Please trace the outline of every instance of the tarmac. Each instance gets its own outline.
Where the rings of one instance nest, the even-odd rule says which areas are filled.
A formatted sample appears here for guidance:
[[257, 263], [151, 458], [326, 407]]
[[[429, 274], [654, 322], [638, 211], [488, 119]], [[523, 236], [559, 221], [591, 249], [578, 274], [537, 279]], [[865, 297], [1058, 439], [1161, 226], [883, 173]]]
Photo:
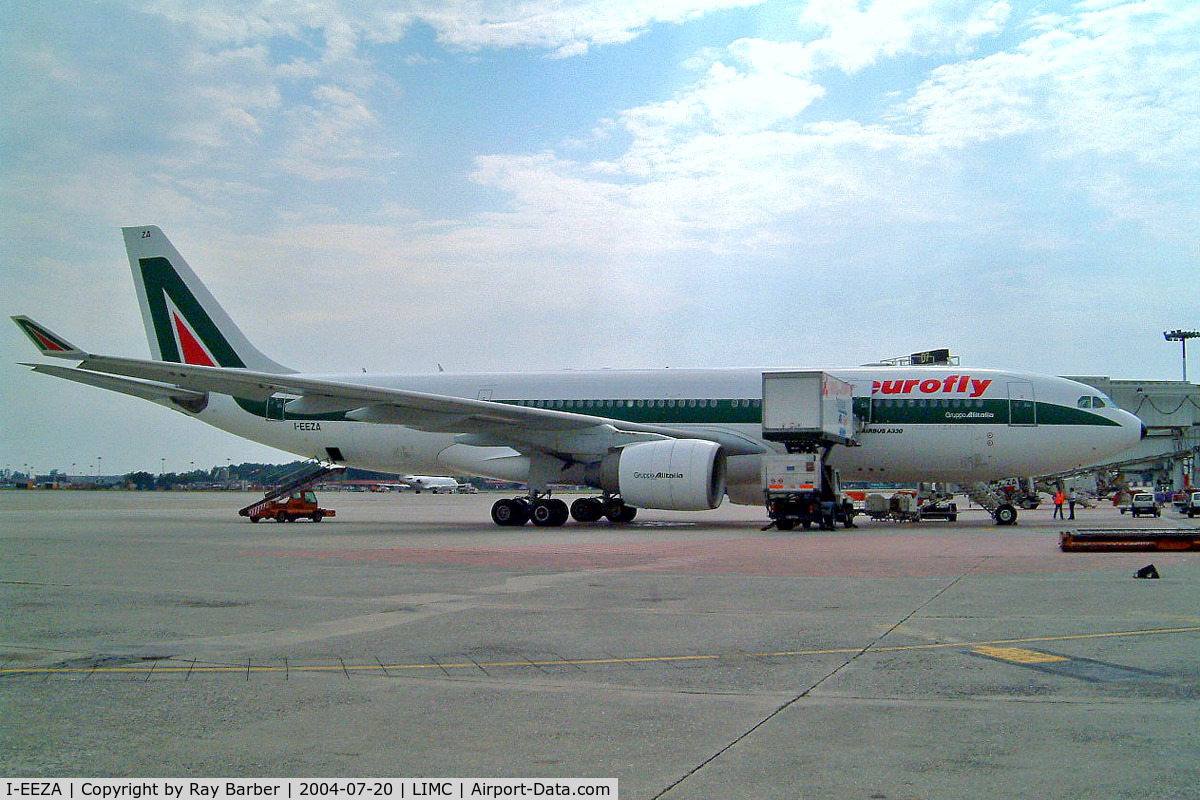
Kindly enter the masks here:
[[[642, 511], [633, 525], [497, 528], [487, 514], [497, 495], [321, 494], [338, 516], [320, 523], [249, 523], [235, 514], [249, 494], [5, 491], [0, 503], [0, 774], [26, 777], [174, 777], [618, 778], [621, 800], [744, 798], [1195, 798], [1200, 790], [1200, 552], [1062, 553], [1057, 533], [1072, 527], [1194, 528], [1200, 523], [1167, 510], [1161, 519], [1131, 520], [1110, 506], [1079, 510], [1077, 521], [1052, 521], [1050, 507], [1022, 512], [1017, 527], [997, 528], [976, 508], [953, 523], [863, 523], [857, 530], [762, 532], [763, 510], [729, 505], [709, 514]], [[1153, 562], [1162, 578], [1138, 581], [1133, 574]]]

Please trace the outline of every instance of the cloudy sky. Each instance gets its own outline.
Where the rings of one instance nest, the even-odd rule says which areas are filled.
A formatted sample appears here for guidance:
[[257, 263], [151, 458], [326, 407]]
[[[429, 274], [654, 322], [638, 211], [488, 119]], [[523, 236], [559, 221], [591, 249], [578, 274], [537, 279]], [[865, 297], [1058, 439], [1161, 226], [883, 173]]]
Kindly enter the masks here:
[[[317, 371], [529, 370], [538, 368], [849, 365], [949, 345], [967, 364], [1147, 379], [1178, 379], [1179, 349], [1162, 341], [1163, 329], [1200, 327], [1200, 8], [1193, 0], [1034, 2], [983, 0], [691, 0], [351, 1], [105, 0], [45, 3], [0, 2], [0, 293], [6, 314], [26, 313], [91, 351], [144, 357], [148, 351], [118, 227], [160, 224], [260, 349], [292, 367]], [[285, 458], [146, 403], [28, 373], [14, 363], [36, 355], [14, 325], [0, 339], [0, 466], [92, 470], [101, 455], [105, 472]]]

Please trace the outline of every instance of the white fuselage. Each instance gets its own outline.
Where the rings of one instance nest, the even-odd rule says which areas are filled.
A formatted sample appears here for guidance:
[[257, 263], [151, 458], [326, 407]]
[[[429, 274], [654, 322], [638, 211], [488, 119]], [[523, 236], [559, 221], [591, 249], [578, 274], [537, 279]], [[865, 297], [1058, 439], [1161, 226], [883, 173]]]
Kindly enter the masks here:
[[[860, 447], [835, 447], [829, 459], [846, 481], [937, 481], [968, 482], [1063, 471], [1109, 459], [1138, 443], [1141, 423], [1086, 385], [1060, 378], [1021, 372], [947, 367], [857, 367], [825, 371], [853, 385]], [[720, 434], [745, 443], [743, 453], [729, 457], [728, 493], [733, 502], [761, 503], [759, 454], [782, 448], [761, 438], [762, 369], [666, 370], [451, 374], [398, 376], [366, 375], [313, 376], [345, 382], [563, 410], [599, 417]], [[213, 395], [207, 407], [195, 417], [231, 433], [304, 456], [382, 471], [439, 475], [471, 474], [522, 482], [529, 476], [529, 460], [508, 447], [484, 447], [457, 441], [455, 433], [429, 432], [403, 426], [347, 421], [334, 414], [296, 419], [285, 413], [255, 415], [227, 395]]]

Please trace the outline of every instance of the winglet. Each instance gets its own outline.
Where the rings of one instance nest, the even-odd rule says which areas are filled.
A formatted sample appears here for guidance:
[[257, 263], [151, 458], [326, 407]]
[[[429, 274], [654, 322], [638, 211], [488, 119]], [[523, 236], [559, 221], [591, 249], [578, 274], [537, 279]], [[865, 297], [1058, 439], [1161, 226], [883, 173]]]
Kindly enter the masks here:
[[10, 317], [30, 339], [43, 355], [71, 359], [84, 359], [87, 354], [64, 339], [25, 315]]

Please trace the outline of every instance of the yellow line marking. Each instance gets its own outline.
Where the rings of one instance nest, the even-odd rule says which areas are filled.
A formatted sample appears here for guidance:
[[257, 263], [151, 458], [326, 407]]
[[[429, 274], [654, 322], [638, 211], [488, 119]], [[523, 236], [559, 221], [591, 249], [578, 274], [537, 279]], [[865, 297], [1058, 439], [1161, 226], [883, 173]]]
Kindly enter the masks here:
[[[379, 673], [383, 672], [481, 668], [578, 666], [668, 662], [724, 661], [778, 657], [791, 657], [858, 654], [866, 652], [900, 652], [951, 648], [968, 649], [1038, 643], [1200, 632], [1200, 626], [1052, 636], [973, 642], [956, 642], [893, 646], [874, 646], [747, 653], [739, 653], [569, 659], [442, 663], [298, 666], [294, 664], [253, 666], [245, 665], [200, 666], [193, 663], [178, 667], [164, 666], [157, 662], [149, 666], [34, 668], [0, 668], [0, 675], [34, 675], [96, 673], [125, 673], [140, 674], [153, 671], [157, 674], [172, 673], [281, 673], [314, 672]], [[1038, 654], [1051, 658], [1048, 654]]]
[[979, 646], [971, 650], [975, 653], [1021, 664], [1028, 664], [1069, 661], [1070, 659], [1064, 657], [1021, 648], [1005, 647]]

